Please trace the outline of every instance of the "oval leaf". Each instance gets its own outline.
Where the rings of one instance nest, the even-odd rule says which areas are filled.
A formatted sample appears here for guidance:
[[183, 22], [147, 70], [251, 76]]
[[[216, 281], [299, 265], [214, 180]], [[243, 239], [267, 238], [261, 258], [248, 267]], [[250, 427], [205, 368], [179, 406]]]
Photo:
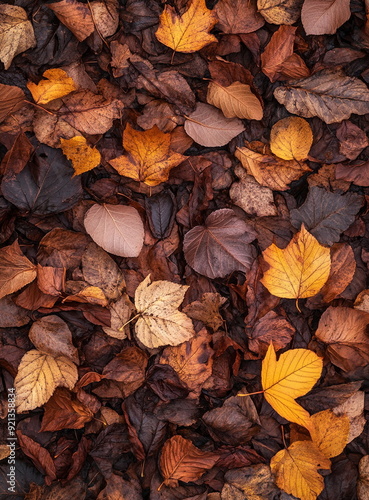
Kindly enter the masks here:
[[340, 26], [346, 22], [350, 17], [350, 0], [305, 0], [301, 12], [301, 20], [304, 28], [307, 35], [315, 35], [334, 34]]
[[237, 117], [252, 120], [261, 120], [263, 117], [263, 110], [260, 101], [252, 92], [250, 86], [239, 82], [233, 82], [230, 86], [226, 87], [215, 82], [209, 83], [207, 98], [208, 103], [221, 109], [226, 118], [232, 118]]
[[0, 249], [0, 298], [17, 291], [35, 279], [37, 274], [36, 267], [28, 258], [24, 256], [20, 248], [17, 240], [11, 245]]
[[305, 160], [307, 157], [313, 141], [313, 136], [312, 131], [308, 122], [302, 118], [296, 117], [289, 117], [278, 121], [272, 126], [270, 138], [270, 147], [272, 152], [277, 156], [285, 160]]
[[84, 223], [87, 232], [98, 245], [108, 252], [123, 257], [137, 257], [142, 249], [144, 236], [144, 227], [138, 211], [133, 207], [121, 205], [109, 205], [107, 204], [101, 205], [96, 204], [88, 210], [85, 216]]

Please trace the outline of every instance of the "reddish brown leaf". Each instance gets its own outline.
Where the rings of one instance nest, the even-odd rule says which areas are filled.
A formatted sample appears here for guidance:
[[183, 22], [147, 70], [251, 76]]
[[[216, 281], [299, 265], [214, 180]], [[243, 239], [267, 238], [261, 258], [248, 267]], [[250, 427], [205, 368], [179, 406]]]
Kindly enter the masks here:
[[54, 431], [61, 430], [65, 428], [74, 429], [80, 429], [84, 427], [87, 422], [91, 421], [93, 414], [90, 409], [80, 402], [71, 392], [64, 388], [57, 388], [53, 395], [45, 405], [45, 412], [42, 421], [41, 432], [46, 431]]
[[0, 84], [0, 92], [1, 96], [0, 101], [0, 123], [9, 115], [13, 113], [22, 107], [25, 96], [23, 91], [19, 87]]
[[27, 284], [33, 281], [36, 277], [36, 266], [30, 262], [28, 258], [25, 257], [20, 248], [17, 239], [13, 244], [2, 248], [0, 252], [0, 298], [17, 291]]

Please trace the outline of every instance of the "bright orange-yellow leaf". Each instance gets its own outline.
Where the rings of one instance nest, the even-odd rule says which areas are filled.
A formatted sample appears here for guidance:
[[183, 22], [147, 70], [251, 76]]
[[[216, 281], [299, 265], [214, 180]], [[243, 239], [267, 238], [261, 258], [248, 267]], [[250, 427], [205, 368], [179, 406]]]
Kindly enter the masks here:
[[77, 89], [73, 79], [69, 77], [67, 73], [62, 69], [54, 68], [45, 71], [43, 75], [45, 79], [40, 81], [37, 85], [32, 82], [27, 83], [27, 86], [30, 91], [35, 102], [39, 104], [45, 104], [53, 100], [64, 96]]
[[75, 175], [79, 175], [92, 169], [99, 165], [101, 161], [101, 156], [98, 150], [89, 146], [83, 136], [76, 136], [70, 139], [60, 139], [62, 151], [72, 163], [73, 168], [75, 172]]
[[170, 150], [170, 146], [171, 136], [162, 132], [155, 126], [148, 130], [141, 132], [134, 129], [128, 124], [123, 135], [123, 145], [128, 154], [114, 159], [109, 162], [118, 172], [120, 175], [129, 177], [137, 181], [141, 181], [150, 186], [155, 186], [167, 180], [169, 176], [170, 169], [181, 163], [186, 157]]
[[285, 160], [305, 160], [307, 157], [313, 141], [313, 136], [312, 131], [308, 122], [302, 118], [293, 116], [278, 121], [273, 126], [271, 130], [270, 141], [270, 147], [272, 152], [277, 156]]
[[270, 467], [275, 476], [277, 486], [295, 497], [305, 500], [315, 500], [324, 488], [324, 478], [318, 473], [318, 469], [330, 469], [330, 460], [310, 441], [296, 441], [286, 449], [279, 451], [271, 460]]
[[320, 377], [322, 369], [322, 360], [312, 351], [305, 349], [293, 349], [283, 353], [277, 361], [273, 344], [270, 344], [266, 355], [262, 363], [261, 380], [265, 398], [278, 414], [290, 421], [305, 427], [311, 432], [313, 425], [309, 413], [295, 401], [296, 398], [304, 395], [311, 390]]
[[350, 423], [349, 418], [345, 415], [337, 416], [329, 409], [313, 415], [311, 419], [313, 423], [313, 427], [311, 433], [312, 440], [315, 444], [327, 458], [335, 457], [341, 453], [345, 447], [347, 443], [350, 427]]
[[205, 0], [192, 0], [186, 12], [181, 17], [177, 14], [173, 7], [166, 5], [164, 10], [160, 16], [160, 22], [159, 27], [156, 33], [156, 37], [160, 42], [176, 51], [181, 52], [190, 53], [195, 52], [212, 42], [217, 42], [217, 37], [208, 33], [218, 21], [217, 17], [214, 11], [207, 9]]
[[302, 225], [300, 232], [295, 235], [285, 249], [280, 249], [274, 243], [263, 252], [263, 258], [271, 267], [265, 272], [261, 281], [271, 294], [283, 298], [306, 298], [317, 294], [326, 282], [329, 276], [331, 262], [330, 255], [330, 249], [322, 246]]

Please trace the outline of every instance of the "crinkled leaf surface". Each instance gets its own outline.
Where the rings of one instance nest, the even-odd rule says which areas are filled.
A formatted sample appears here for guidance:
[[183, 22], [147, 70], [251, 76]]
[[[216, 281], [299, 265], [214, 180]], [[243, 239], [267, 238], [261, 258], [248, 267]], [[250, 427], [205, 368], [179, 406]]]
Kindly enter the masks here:
[[27, 86], [30, 91], [35, 102], [39, 104], [45, 104], [53, 100], [67, 95], [71, 92], [77, 90], [77, 87], [73, 80], [64, 70], [55, 68], [44, 71], [43, 78], [37, 85], [32, 82], [28, 82]]

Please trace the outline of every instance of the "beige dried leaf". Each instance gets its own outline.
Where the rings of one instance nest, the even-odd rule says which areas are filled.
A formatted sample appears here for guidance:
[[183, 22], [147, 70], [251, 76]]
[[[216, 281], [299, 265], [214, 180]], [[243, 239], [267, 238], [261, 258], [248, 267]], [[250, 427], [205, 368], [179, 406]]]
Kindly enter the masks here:
[[231, 84], [230, 86], [226, 87], [216, 82], [211, 82], [208, 88], [207, 99], [208, 103], [221, 109], [226, 118], [237, 118], [253, 120], [261, 120], [263, 117], [263, 109], [259, 100], [252, 92], [250, 86], [236, 81]]

